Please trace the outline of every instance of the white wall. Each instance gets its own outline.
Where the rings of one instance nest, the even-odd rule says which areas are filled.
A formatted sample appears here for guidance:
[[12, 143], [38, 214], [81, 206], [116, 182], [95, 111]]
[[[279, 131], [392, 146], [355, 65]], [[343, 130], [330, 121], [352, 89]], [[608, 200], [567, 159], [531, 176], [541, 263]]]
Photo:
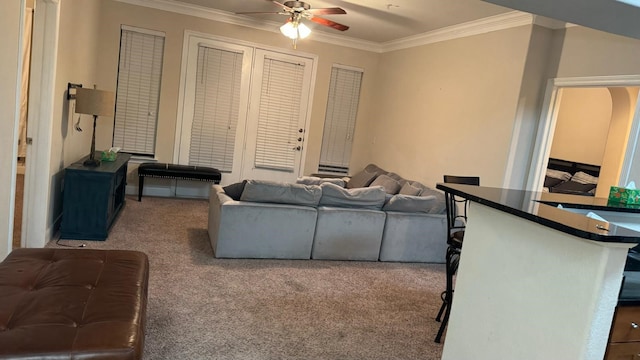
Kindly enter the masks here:
[[13, 216], [13, 204], [15, 197], [15, 174], [17, 150], [17, 133], [16, 128], [18, 113], [17, 105], [19, 100], [18, 81], [21, 69], [19, 64], [20, 54], [19, 47], [22, 22], [22, 10], [24, 6], [24, 1], [12, 1], [3, 3], [0, 15], [0, 33], [2, 33], [0, 57], [0, 111], [1, 115], [0, 126], [0, 185], [4, 190], [0, 192], [0, 260], [4, 259], [11, 249], [12, 244]]
[[382, 54], [379, 77], [373, 114], [373, 126], [367, 133], [372, 154], [370, 161], [387, 170], [396, 172], [407, 178], [421, 181], [430, 187], [441, 181], [444, 174], [481, 176], [481, 184], [489, 186], [502, 186], [524, 73], [532, 25], [514, 28]]
[[[49, 175], [50, 181], [50, 199], [48, 209], [48, 227], [51, 233], [60, 219], [62, 208], [62, 197], [64, 168], [89, 153], [92, 133], [93, 117], [83, 114], [80, 123], [83, 132], [74, 131], [74, 124], [79, 116], [73, 113], [74, 102], [66, 99], [67, 84], [71, 82], [81, 84], [85, 87], [92, 87], [95, 83], [98, 89], [107, 89], [104, 85], [98, 81], [99, 75], [97, 60], [102, 54], [101, 45], [97, 38], [100, 26], [99, 15], [102, 0], [65, 0], [60, 2], [60, 22], [54, 102], [52, 125], [51, 152]], [[112, 120], [101, 117], [101, 122], [112, 122]]]
[[612, 100], [608, 88], [567, 88], [562, 90], [562, 97], [551, 149], [550, 157], [564, 160], [597, 165], [602, 165], [603, 158], [612, 114]]

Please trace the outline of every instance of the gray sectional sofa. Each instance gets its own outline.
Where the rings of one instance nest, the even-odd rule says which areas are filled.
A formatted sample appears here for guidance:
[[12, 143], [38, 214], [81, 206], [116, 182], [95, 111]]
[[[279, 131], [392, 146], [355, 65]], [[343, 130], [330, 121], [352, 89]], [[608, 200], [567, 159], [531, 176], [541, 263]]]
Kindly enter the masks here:
[[213, 184], [210, 195], [208, 232], [215, 256], [221, 258], [319, 259], [415, 262], [444, 262], [446, 247], [446, 218], [443, 194], [419, 183], [406, 180], [395, 174], [387, 172], [374, 165], [370, 165], [345, 181], [341, 179], [302, 178], [295, 184], [251, 180], [225, 187]]

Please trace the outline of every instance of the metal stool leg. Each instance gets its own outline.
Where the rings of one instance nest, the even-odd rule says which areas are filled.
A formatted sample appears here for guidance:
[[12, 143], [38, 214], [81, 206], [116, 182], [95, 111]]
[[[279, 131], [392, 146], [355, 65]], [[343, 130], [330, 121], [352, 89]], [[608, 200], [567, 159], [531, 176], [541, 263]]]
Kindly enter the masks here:
[[441, 320], [441, 324], [437, 334], [434, 340], [437, 344], [441, 342], [441, 338], [447, 325], [450, 314], [453, 294], [453, 276], [455, 275], [459, 263], [460, 249], [450, 246], [447, 248], [446, 261], [446, 290], [443, 299], [443, 303], [436, 319], [437, 320], [441, 318], [444, 309], [444, 316]]

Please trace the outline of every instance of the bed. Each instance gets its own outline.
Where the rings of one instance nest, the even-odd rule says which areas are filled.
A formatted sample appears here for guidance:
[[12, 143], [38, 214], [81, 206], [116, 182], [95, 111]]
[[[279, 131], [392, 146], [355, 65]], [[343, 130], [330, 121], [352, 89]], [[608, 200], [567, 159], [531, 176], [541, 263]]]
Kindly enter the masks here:
[[543, 191], [555, 193], [561, 193], [588, 196], [594, 196], [598, 181], [600, 170], [600, 166], [596, 165], [582, 163], [559, 159], [550, 158], [548, 164], [545, 176], [544, 187]]

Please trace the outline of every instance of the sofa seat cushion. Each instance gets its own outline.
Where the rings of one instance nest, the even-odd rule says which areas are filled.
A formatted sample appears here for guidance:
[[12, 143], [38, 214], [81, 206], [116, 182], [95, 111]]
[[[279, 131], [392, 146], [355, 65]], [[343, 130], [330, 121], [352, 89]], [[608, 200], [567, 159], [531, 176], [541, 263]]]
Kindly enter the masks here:
[[316, 185], [312, 185], [294, 184], [277, 182], [258, 180], [248, 180], [241, 195], [240, 200], [243, 201], [267, 203], [273, 203], [297, 205], [310, 206], [317, 206], [322, 195], [322, 191], [320, 187]]
[[353, 209], [319, 206], [318, 214], [311, 255], [312, 259], [337, 260], [355, 260], [378, 261], [380, 249], [385, 222], [386, 212], [364, 209]]
[[370, 187], [364, 188], [346, 189], [330, 183], [325, 183], [320, 186], [322, 194], [319, 205], [340, 207], [357, 208], [377, 210], [380, 210], [384, 204], [386, 194], [384, 188], [380, 186]]

